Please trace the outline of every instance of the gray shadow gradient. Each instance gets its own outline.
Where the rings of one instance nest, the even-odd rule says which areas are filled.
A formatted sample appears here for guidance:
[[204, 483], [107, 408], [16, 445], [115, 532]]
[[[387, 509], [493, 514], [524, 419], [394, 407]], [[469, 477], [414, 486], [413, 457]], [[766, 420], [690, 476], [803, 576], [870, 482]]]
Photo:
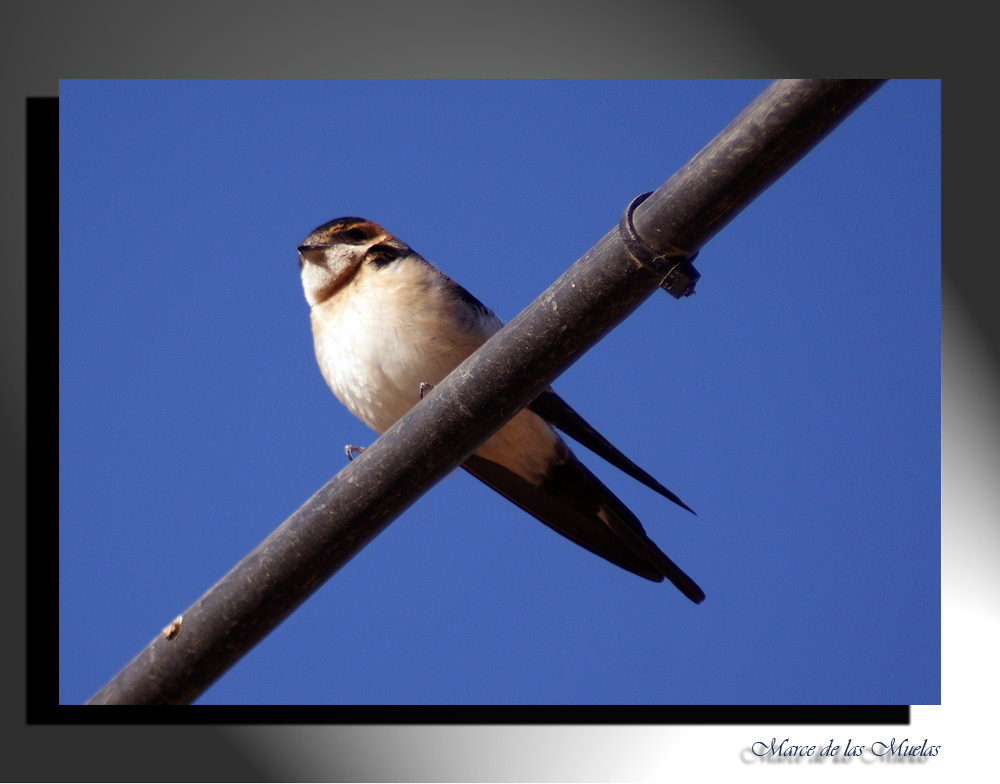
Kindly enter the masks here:
[[1000, 366], [983, 324], [988, 315], [973, 310], [949, 274], [944, 273], [942, 284], [942, 581], [947, 587], [944, 597], [987, 617], [1000, 618], [1000, 572], [996, 567], [1000, 544], [1000, 527], [997, 523], [1000, 504]]
[[[176, 2], [168, 9], [119, 1], [72, 5], [42, 1], [6, 9], [2, 58], [4, 231], [10, 261], [0, 266], [3, 380], [0, 408], [4, 488], [14, 532], [4, 554], [5, 616], [16, 637], [4, 652], [4, 730], [8, 776], [13, 780], [457, 780], [601, 780], [641, 778], [644, 771], [629, 763], [639, 754], [664, 751], [691, 731], [680, 728], [617, 728], [606, 734], [599, 728], [383, 727], [273, 728], [25, 726], [23, 632], [25, 620], [23, 533], [24, 443], [24, 96], [58, 94], [57, 78], [132, 76], [330, 77], [419, 75], [590, 76], [785, 75], [837, 71], [831, 63], [868, 57], [866, 72], [908, 68], [894, 48], [913, 46], [911, 61], [927, 73], [927, 41], [942, 39], [941, 20], [925, 21], [896, 12], [881, 26], [874, 11], [853, 16], [841, 5], [832, 19], [825, 8], [749, 13], [743, 3], [700, 3], [696, 12], [679, 3], [510, 3], [492, 8], [462, 3], [368, 2], [364, 7], [365, 18], [378, 20], [377, 37], [333, 34], [348, 21], [355, 30], [360, 7], [357, 3], [305, 2], [262, 4], [235, 14], [230, 3]], [[996, 355], [975, 325], [995, 316], [995, 309], [970, 317], [959, 293], [945, 295], [944, 383], [944, 566], [948, 592], [984, 612], [997, 611], [995, 570], [998, 468]], [[34, 411], [33, 434], [44, 433], [44, 412]], [[962, 33], [966, 48], [976, 48], [975, 31]], [[40, 359], [34, 384], [46, 381]], [[851, 44], [855, 37], [871, 43], [868, 49]], [[830, 53], [832, 60], [817, 63], [817, 53]]]

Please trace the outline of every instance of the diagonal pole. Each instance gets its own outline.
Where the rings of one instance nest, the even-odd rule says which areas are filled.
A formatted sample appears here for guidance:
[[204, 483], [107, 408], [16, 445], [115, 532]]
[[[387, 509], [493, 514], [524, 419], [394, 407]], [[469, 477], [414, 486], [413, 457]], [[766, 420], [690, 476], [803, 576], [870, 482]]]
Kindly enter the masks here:
[[585, 352], [662, 285], [677, 297], [687, 292], [697, 275], [686, 261], [771, 183], [811, 149], [882, 84], [875, 80], [785, 80], [774, 82], [694, 158], [645, 200], [633, 202], [623, 220], [523, 311], [318, 492], [161, 633], [93, 697], [87, 704], [175, 704], [193, 701], [403, 511], [468, 456]]

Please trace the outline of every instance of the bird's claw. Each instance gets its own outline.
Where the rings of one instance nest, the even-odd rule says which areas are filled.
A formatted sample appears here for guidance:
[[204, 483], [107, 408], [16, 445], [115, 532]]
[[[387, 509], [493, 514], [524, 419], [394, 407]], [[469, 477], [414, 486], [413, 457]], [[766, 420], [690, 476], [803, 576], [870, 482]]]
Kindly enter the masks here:
[[433, 389], [435, 385], [421, 382], [419, 389], [419, 396], [422, 400], [425, 394], [425, 393]]
[[357, 446], [349, 444], [345, 446], [345, 450], [348, 460], [351, 461], [353, 460], [355, 455], [364, 452], [367, 448], [362, 446]]

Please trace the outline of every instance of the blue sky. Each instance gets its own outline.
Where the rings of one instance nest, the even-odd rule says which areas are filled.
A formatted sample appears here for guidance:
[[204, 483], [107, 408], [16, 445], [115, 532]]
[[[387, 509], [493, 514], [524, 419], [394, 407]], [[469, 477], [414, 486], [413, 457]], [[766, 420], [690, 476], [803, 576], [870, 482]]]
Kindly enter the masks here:
[[[940, 82], [893, 80], [701, 250], [698, 295], [679, 302], [660, 292], [563, 375], [554, 386], [591, 423], [699, 512], [694, 518], [577, 447], [576, 451], [641, 519], [652, 539], [704, 587], [708, 599], [695, 607], [668, 584], [657, 585], [617, 569], [558, 536], [460, 470], [432, 489], [201, 697], [201, 703], [938, 703], [940, 692]], [[558, 82], [234, 82], [62, 81], [60, 87], [60, 700], [81, 703], [345, 464], [343, 444], [369, 444], [374, 436], [331, 396], [315, 363], [294, 248], [315, 226], [335, 217], [358, 214], [383, 224], [509, 320], [612, 227], [631, 198], [665, 181], [766, 87], [767, 81]]]

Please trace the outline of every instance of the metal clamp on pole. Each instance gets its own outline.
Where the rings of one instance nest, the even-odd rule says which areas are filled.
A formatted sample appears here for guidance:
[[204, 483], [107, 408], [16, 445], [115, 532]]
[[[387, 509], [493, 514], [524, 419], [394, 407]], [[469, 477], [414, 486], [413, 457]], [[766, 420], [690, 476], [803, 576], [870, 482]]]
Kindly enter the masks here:
[[677, 299], [695, 294], [694, 288], [700, 275], [691, 263], [699, 252], [689, 255], [681, 249], [672, 247], [668, 253], [657, 252], [637, 235], [633, 222], [633, 214], [635, 209], [653, 193], [647, 192], [636, 197], [629, 205], [619, 224], [619, 232], [622, 242], [630, 256], [638, 263], [662, 277], [659, 286]]

